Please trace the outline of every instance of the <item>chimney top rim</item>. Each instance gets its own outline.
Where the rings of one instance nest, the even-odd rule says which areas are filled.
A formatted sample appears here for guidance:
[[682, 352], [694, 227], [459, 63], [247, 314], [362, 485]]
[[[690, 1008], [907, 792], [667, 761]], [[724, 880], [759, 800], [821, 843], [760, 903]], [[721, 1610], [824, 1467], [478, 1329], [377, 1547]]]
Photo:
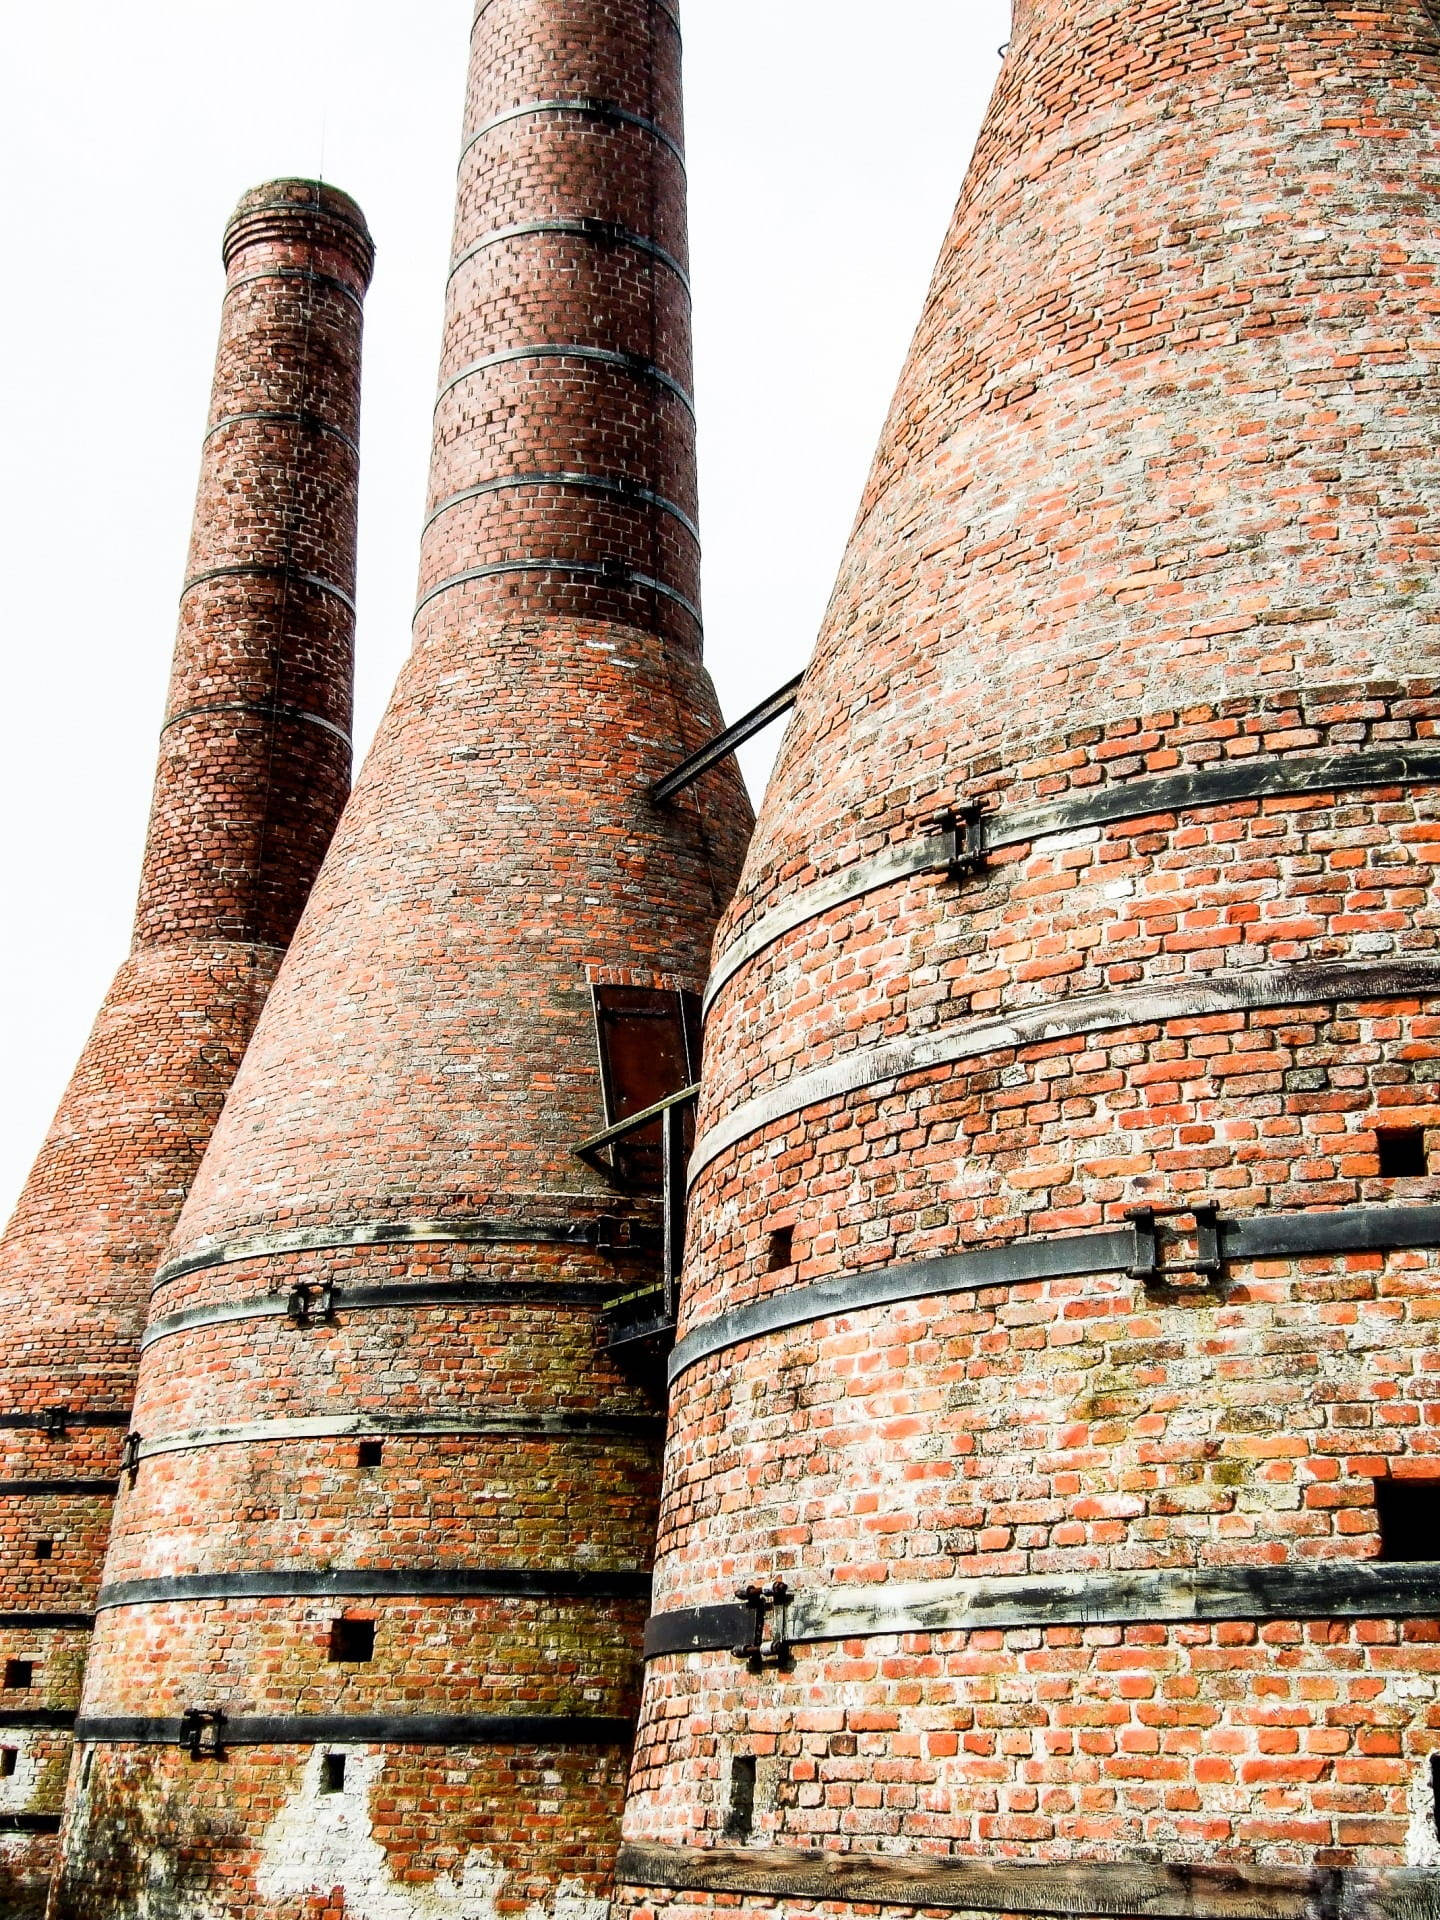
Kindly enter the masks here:
[[375, 260], [375, 246], [364, 215], [357, 203], [339, 188], [315, 180], [289, 177], [268, 181], [244, 193], [226, 226], [221, 252], [227, 271], [238, 255], [255, 246], [283, 241], [323, 242], [345, 252], [361, 277], [362, 286], [368, 286]]

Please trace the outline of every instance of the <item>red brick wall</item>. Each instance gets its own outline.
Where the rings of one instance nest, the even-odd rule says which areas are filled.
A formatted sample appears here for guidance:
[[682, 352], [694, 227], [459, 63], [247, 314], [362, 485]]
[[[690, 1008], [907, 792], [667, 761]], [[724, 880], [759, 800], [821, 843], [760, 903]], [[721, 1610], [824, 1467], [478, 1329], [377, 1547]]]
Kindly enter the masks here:
[[[1381, 1178], [1376, 1125], [1438, 1127], [1433, 855], [1440, 818], [1433, 759], [1426, 776], [1206, 803], [1215, 771], [1347, 752], [1434, 751], [1437, 251], [1434, 146], [1440, 38], [1421, 4], [1036, 0], [1023, 9], [718, 953], [805, 889], [931, 832], [946, 810], [979, 801], [994, 817], [1133, 788], [1133, 818], [1032, 834], [965, 878], [916, 873], [804, 916], [724, 981], [711, 1008], [681, 1335], [741, 1306], [820, 1282], [982, 1248], [1116, 1227], [1137, 1203], [1214, 1202], [1227, 1217], [1436, 1200], [1436, 1181]], [[657, 1612], [729, 1602], [745, 1581], [783, 1576], [804, 1597], [936, 1581], [1327, 1565], [1377, 1556], [1375, 1480], [1440, 1473], [1431, 1253], [1233, 1261], [1214, 1290], [1151, 1289], [1122, 1271], [862, 1307], [743, 1342], [682, 1372], [674, 1385], [656, 1584]], [[793, 1674], [752, 1675], [727, 1651], [666, 1655], [651, 1662], [625, 1837], [665, 1848], [723, 1847], [733, 1758], [757, 1757], [760, 1788], [750, 1845], [1026, 1862], [1240, 1862], [1276, 1868], [1428, 1866], [1440, 1858], [1427, 1762], [1440, 1743], [1433, 1619], [1125, 1623], [885, 1636], [801, 1645]], [[1191, 771], [1199, 798], [1146, 808], [1144, 781]], [[636, 1886], [629, 1910], [708, 1903]], [[794, 1256], [770, 1270], [776, 1229], [791, 1229]]]
[[[62, 1432], [0, 1425], [0, 1488], [71, 1482], [55, 1493], [0, 1490], [0, 1657], [35, 1658], [35, 1693], [0, 1702], [0, 1711], [78, 1706], [84, 1635], [74, 1627], [45, 1627], [44, 1616], [85, 1614], [94, 1606], [110, 1519], [110, 1497], [130, 1408], [149, 1285], [349, 788], [361, 309], [373, 252], [358, 209], [335, 190], [287, 180], [247, 194], [225, 234], [228, 287], [132, 950], [113, 984], [0, 1248], [0, 1419], [70, 1410]], [[23, 1762], [0, 1782], [0, 1815], [59, 1815], [68, 1745], [64, 1733], [19, 1729]], [[0, 1861], [23, 1888], [42, 1887], [53, 1840], [0, 1834]], [[49, 1560], [35, 1560], [36, 1540], [54, 1543]], [[320, 593], [307, 574], [340, 591]]]
[[[645, 790], [720, 724], [690, 604], [698, 592], [690, 369], [678, 35], [651, 0], [492, 0], [477, 13], [414, 648], [172, 1243], [169, 1258], [216, 1257], [158, 1290], [135, 1414], [147, 1454], [120, 1500], [107, 1581], [334, 1569], [390, 1583], [363, 1601], [292, 1596], [135, 1599], [104, 1613], [87, 1684], [86, 1717], [392, 1715], [392, 1739], [291, 1737], [194, 1766], [173, 1750], [99, 1739], [75, 1805], [57, 1913], [126, 1916], [148, 1883], [226, 1915], [422, 1912], [459, 1919], [490, 1897], [529, 1911], [591, 1914], [604, 1899], [618, 1835], [658, 1486], [659, 1409], [603, 1349], [600, 1303], [653, 1275], [654, 1253], [594, 1245], [600, 1219], [653, 1230], [654, 1200], [610, 1189], [573, 1151], [604, 1119], [590, 989], [597, 979], [699, 988], [717, 917], [737, 878], [751, 817], [733, 766], [662, 812]], [[482, 1712], [548, 1717], [556, 1732], [427, 1745], [406, 1722]], [[457, 1573], [551, 1582], [548, 1595], [425, 1595], [426, 1580]], [[329, 1623], [346, 1612], [376, 1622], [375, 1661], [352, 1668], [329, 1661]], [[334, 1320], [300, 1328], [265, 1308], [299, 1284], [337, 1289]], [[378, 1224], [415, 1233], [414, 1243], [314, 1246]], [[619, 1720], [619, 1732], [585, 1747], [572, 1718]], [[503, 1244], [443, 1237], [478, 1219], [508, 1236]], [[361, 1468], [354, 1434], [381, 1433], [381, 1464]], [[323, 1792], [326, 1754], [346, 1758], [344, 1793]], [[396, 1288], [383, 1305], [350, 1304], [355, 1288]], [[310, 1236], [308, 1248], [250, 1244], [272, 1234]], [[178, 1321], [232, 1305], [260, 1317]]]

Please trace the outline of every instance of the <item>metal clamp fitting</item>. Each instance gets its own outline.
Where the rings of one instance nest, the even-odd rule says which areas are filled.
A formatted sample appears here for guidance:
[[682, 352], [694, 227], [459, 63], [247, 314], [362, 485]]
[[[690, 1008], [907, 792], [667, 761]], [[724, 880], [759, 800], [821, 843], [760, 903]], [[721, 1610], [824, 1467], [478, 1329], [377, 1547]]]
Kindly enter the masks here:
[[[1174, 1275], [1193, 1274], [1200, 1276], [1202, 1285], [1219, 1277], [1222, 1270], [1218, 1210], [1214, 1204], [1203, 1203], [1187, 1206], [1154, 1207], [1146, 1206], [1128, 1210], [1125, 1217], [1131, 1222], [1136, 1243], [1128, 1275], [1148, 1286], [1171, 1282]], [[1162, 1253], [1157, 1222], [1161, 1219], [1190, 1218], [1194, 1224], [1195, 1253], [1193, 1258], [1169, 1257]]]
[[[788, 1635], [788, 1609], [795, 1596], [783, 1580], [777, 1579], [769, 1589], [753, 1583], [737, 1591], [736, 1597], [752, 1612], [751, 1640], [733, 1647], [735, 1657], [745, 1660], [750, 1671], [759, 1674], [771, 1665], [781, 1672], [793, 1671], [794, 1659]], [[768, 1617], [772, 1610], [779, 1616], [768, 1643], [765, 1636]]]
[[972, 877], [983, 870], [987, 862], [987, 838], [984, 811], [978, 803], [960, 806], [939, 816], [936, 823], [942, 834], [950, 837], [945, 863], [951, 879], [958, 881]]
[[329, 1323], [335, 1318], [334, 1284], [333, 1278], [327, 1278], [318, 1289], [305, 1282], [297, 1283], [290, 1293], [287, 1304], [288, 1317], [297, 1328], [307, 1328], [317, 1323]]
[[62, 1406], [52, 1406], [44, 1410], [44, 1422], [42, 1430], [47, 1438], [56, 1438], [64, 1436], [69, 1430], [69, 1408]]
[[132, 1487], [138, 1475], [142, 1438], [138, 1431], [130, 1431], [124, 1437], [119, 1471], [130, 1476], [130, 1480]]
[[227, 1717], [223, 1711], [191, 1709], [182, 1716], [180, 1727], [180, 1744], [185, 1747], [192, 1762], [208, 1759], [220, 1760], [224, 1757], [223, 1730]]

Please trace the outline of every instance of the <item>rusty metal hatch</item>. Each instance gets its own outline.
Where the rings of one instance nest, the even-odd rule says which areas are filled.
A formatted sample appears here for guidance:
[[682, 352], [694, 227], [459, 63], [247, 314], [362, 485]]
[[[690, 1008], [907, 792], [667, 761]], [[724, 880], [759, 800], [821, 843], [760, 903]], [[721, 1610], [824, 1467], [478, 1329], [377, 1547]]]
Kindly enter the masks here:
[[[597, 986], [592, 988], [606, 1125], [610, 1128], [664, 1101], [699, 1080], [701, 1048], [700, 997], [693, 992], [629, 986]], [[623, 1184], [644, 1191], [659, 1192], [663, 1179], [662, 1118], [613, 1144], [613, 1173]]]

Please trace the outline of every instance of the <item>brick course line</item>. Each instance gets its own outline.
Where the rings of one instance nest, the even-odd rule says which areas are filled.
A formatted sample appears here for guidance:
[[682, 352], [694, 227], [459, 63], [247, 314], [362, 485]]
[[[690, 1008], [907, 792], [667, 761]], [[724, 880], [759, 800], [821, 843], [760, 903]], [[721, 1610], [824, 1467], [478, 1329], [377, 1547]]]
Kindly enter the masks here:
[[1417, 958], [1384, 964], [1315, 963], [1198, 979], [1181, 987], [1152, 986], [1106, 994], [1085, 995], [1026, 1008], [1006, 1017], [967, 1024], [940, 1035], [907, 1038], [857, 1050], [819, 1068], [804, 1071], [733, 1110], [699, 1139], [689, 1166], [689, 1182], [730, 1147], [779, 1120], [857, 1091], [993, 1052], [1027, 1047], [1081, 1034], [1218, 1014], [1338, 1001], [1366, 1002], [1440, 993], [1440, 958]]
[[685, 157], [682, 148], [657, 122], [623, 108], [616, 103], [590, 98], [537, 100], [521, 103], [494, 116], [478, 128], [463, 144], [459, 163], [462, 168], [473, 147], [491, 132], [519, 118], [554, 112], [581, 116], [624, 125], [631, 125], [651, 135], [685, 167]]
[[[936, 1298], [957, 1292], [1129, 1270], [1138, 1251], [1134, 1230], [1124, 1227], [1047, 1239], [1021, 1239], [923, 1262], [844, 1275], [775, 1294], [700, 1324], [676, 1345], [669, 1362], [669, 1383], [701, 1360], [736, 1345], [823, 1319], [916, 1299]], [[1217, 1223], [1222, 1261], [1308, 1256], [1320, 1253], [1412, 1250], [1440, 1248], [1440, 1208], [1361, 1207], [1344, 1210], [1222, 1220]]]
[[[1023, 845], [1043, 837], [1175, 811], [1191, 811], [1263, 798], [1440, 780], [1440, 743], [1413, 743], [1322, 755], [1300, 754], [1248, 759], [1173, 775], [1142, 777], [1031, 809], [983, 814], [979, 822], [980, 852]], [[755, 957], [790, 931], [902, 878], [946, 869], [945, 841], [931, 830], [915, 842], [892, 848], [815, 883], [760, 917], [717, 958], [701, 1000], [706, 1014], [725, 984]]]
[[1060, 1861], [1043, 1863], [852, 1851], [805, 1851], [627, 1844], [620, 1849], [616, 1877], [621, 1885], [831, 1902], [1052, 1915], [1144, 1915], [1149, 1920], [1392, 1920], [1434, 1920], [1440, 1913], [1440, 1874], [1418, 1868], [1375, 1871], [1258, 1868], [1250, 1865], [1162, 1865], [1149, 1861]]

